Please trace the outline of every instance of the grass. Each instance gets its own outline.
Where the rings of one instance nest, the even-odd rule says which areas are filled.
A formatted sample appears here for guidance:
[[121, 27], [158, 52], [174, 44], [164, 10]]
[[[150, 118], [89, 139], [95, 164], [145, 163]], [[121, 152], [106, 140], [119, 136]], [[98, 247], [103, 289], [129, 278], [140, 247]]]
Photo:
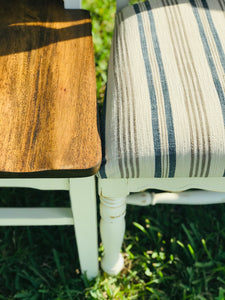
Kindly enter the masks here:
[[92, 23], [92, 27], [94, 46], [96, 66], [97, 95], [98, 102], [101, 106], [104, 98], [105, 86], [107, 79], [107, 66], [108, 62], [112, 36], [114, 24], [114, 18], [116, 7], [116, 1], [112, 0], [103, 1], [97, 0], [99, 1], [93, 0], [87, 0], [83, 2], [83, 7], [87, 9], [91, 12]]
[[[161, 205], [153, 207], [133, 207], [128, 206], [126, 220], [127, 226], [123, 249], [125, 261], [125, 268], [118, 276], [114, 277], [109, 276], [102, 272], [95, 280], [89, 282], [85, 276], [80, 274], [78, 259], [74, 236], [74, 231], [72, 227], [0, 227], [0, 300], [18, 299], [25, 300], [109, 299], [116, 300], [131, 299], [190, 300], [225, 300], [225, 205], [203, 206], [190, 207], [186, 206]], [[86, 5], [92, 12], [96, 60], [96, 70], [98, 94], [98, 100], [101, 105], [104, 94], [108, 58], [113, 26], [113, 16], [115, 9], [115, 1], [98, 1], [90, 0]], [[65, 206], [69, 205], [68, 192], [50, 192], [25, 189], [0, 189], [0, 206]], [[100, 257], [103, 251], [100, 244]]]
[[[0, 299], [21, 299], [25, 300], [52, 299], [58, 300], [65, 299], [158, 299], [162, 300], [171, 299], [194, 299], [221, 300], [225, 298], [225, 205], [220, 205], [187, 207], [189, 206], [161, 205], [152, 207], [140, 207], [128, 206], [126, 219], [127, 223], [126, 235], [123, 247], [125, 262], [125, 268], [118, 276], [114, 277], [109, 276], [102, 272], [94, 281], [88, 281], [85, 276], [80, 274], [73, 229], [72, 227], [0, 227]], [[68, 192], [48, 192], [25, 189], [0, 189], [1, 206], [47, 205], [69, 205]], [[100, 245], [100, 255], [103, 250]]]

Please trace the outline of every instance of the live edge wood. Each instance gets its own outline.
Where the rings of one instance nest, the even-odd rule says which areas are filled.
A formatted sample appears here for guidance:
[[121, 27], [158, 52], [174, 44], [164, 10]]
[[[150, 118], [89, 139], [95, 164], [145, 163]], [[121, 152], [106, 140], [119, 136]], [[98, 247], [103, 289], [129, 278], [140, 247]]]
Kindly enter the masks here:
[[93, 48], [91, 33], [91, 20], [88, 12], [83, 10], [64, 10], [63, 3], [58, 0], [0, 0], [0, 138], [0, 177], [66, 177], [89, 176], [94, 174], [98, 171], [101, 161], [101, 149], [97, 123], [96, 87]]

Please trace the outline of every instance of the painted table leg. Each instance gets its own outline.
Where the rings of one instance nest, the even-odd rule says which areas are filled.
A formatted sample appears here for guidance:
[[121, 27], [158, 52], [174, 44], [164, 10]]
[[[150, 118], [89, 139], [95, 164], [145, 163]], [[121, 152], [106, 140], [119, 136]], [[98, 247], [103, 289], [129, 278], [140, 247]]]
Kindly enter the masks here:
[[72, 210], [74, 221], [76, 238], [80, 263], [82, 273], [87, 272], [87, 277], [90, 279], [96, 277], [98, 274], [98, 252], [97, 229], [96, 202], [95, 176], [90, 177], [78, 178], [70, 179], [70, 194]]
[[107, 273], [111, 275], [115, 275], [120, 272], [124, 265], [124, 261], [121, 253], [120, 252], [124, 236], [125, 228], [125, 224], [126, 202], [126, 197], [122, 198], [107, 198], [101, 196], [100, 199], [101, 200], [100, 209], [101, 218], [100, 227], [101, 236], [104, 248], [104, 254], [101, 265], [103, 270]]

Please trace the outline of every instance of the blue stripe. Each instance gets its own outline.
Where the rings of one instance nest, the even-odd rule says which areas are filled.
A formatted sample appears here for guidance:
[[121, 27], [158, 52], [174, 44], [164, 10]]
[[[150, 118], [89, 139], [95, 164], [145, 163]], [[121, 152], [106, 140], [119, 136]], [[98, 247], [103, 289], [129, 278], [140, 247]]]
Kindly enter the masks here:
[[210, 11], [207, 3], [206, 0], [202, 0], [203, 7], [205, 8], [205, 12], [207, 17], [211, 32], [212, 32], [213, 37], [216, 44], [216, 45], [220, 59], [224, 72], [225, 72], [225, 55], [222, 47], [221, 42], [216, 29], [210, 13]]
[[145, 5], [148, 11], [148, 13], [150, 24], [152, 36], [152, 39], [154, 47], [156, 57], [159, 71], [161, 84], [164, 97], [164, 102], [166, 119], [168, 135], [169, 153], [169, 177], [174, 177], [175, 173], [176, 165], [176, 149], [175, 136], [174, 132], [173, 117], [170, 102], [170, 97], [166, 78], [161, 54], [161, 50], [159, 46], [159, 43], [156, 30], [154, 18], [150, 4], [150, 2], [145, 2]]
[[150, 98], [151, 104], [152, 124], [153, 134], [154, 147], [155, 155], [155, 173], [154, 177], [159, 178], [161, 177], [161, 145], [159, 128], [158, 119], [157, 103], [155, 90], [153, 80], [152, 72], [150, 62], [149, 60], [147, 47], [142, 18], [139, 7], [136, 3], [133, 7], [137, 15], [139, 32], [140, 36], [141, 46], [143, 58], [144, 60], [147, 79]]
[[222, 109], [224, 123], [225, 125], [225, 97], [218, 75], [213, 59], [213, 58], [207, 39], [206, 35], [204, 31], [203, 25], [200, 18], [198, 11], [198, 9], [194, 0], [190, 0], [190, 2], [192, 6], [193, 12], [197, 22], [199, 29], [200, 34], [208, 63], [211, 70], [212, 76], [214, 83], [220, 102]]

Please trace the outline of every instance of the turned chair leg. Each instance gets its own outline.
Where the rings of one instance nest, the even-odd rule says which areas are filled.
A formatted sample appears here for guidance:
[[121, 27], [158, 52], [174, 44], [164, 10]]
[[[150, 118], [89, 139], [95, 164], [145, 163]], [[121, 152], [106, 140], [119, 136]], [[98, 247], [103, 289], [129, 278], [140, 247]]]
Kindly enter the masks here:
[[86, 272], [88, 278], [91, 279], [98, 275], [98, 252], [97, 229], [96, 202], [95, 176], [90, 177], [78, 178], [70, 179], [70, 195], [72, 211], [74, 220], [75, 232], [81, 269], [82, 273]]
[[101, 202], [100, 207], [100, 212], [101, 218], [100, 225], [100, 229], [102, 241], [104, 248], [104, 255], [102, 259], [101, 265], [103, 270], [107, 273], [111, 275], [115, 275], [120, 272], [124, 265], [124, 261], [121, 253], [120, 252], [124, 236], [125, 230], [125, 224], [126, 202], [126, 197], [120, 198], [108, 198], [101, 196], [100, 197]]

